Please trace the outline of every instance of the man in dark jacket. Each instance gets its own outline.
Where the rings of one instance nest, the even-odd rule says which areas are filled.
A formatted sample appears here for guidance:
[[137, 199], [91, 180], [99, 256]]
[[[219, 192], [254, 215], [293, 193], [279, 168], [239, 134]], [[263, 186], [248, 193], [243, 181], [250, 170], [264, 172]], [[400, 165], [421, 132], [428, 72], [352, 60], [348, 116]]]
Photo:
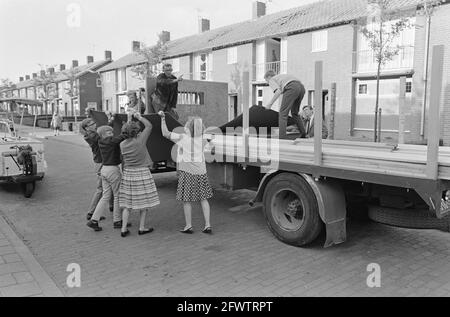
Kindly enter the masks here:
[[[314, 109], [311, 105], [307, 105], [303, 107], [303, 112], [302, 114], [306, 132], [306, 137], [309, 138], [314, 138]], [[323, 120], [322, 133], [322, 139], [327, 139], [328, 137], [328, 129], [325, 120]]]
[[163, 68], [163, 72], [157, 78], [157, 84], [155, 94], [159, 99], [162, 105], [163, 111], [171, 114], [178, 120], [178, 116], [174, 109], [175, 109], [177, 105], [178, 91], [178, 83], [182, 81], [183, 79], [182, 75], [178, 78], [172, 74], [173, 69], [171, 64], [164, 64]]

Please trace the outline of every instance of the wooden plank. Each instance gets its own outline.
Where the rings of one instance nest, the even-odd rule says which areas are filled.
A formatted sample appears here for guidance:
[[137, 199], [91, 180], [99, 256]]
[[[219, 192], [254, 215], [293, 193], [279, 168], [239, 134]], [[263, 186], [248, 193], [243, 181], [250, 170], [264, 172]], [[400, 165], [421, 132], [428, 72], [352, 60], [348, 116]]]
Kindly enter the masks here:
[[[250, 120], [249, 118], [250, 98], [250, 88], [248, 84], [244, 84], [243, 87], [242, 97], [243, 99], [243, 141], [244, 153], [245, 157], [248, 157], [249, 131], [249, 124]], [[248, 71], [244, 71], [246, 72], [243, 72], [243, 83], [250, 83], [250, 75]]]
[[323, 62], [318, 60], [315, 64], [315, 93], [314, 118], [314, 146], [315, 160], [314, 158], [315, 165], [320, 166], [322, 163], [322, 140], [323, 118], [322, 100], [323, 98], [322, 80], [323, 74]]
[[330, 140], [334, 140], [335, 121], [336, 107], [336, 99], [337, 87], [336, 83], [332, 83], [331, 86], [330, 106], [331, 107], [330, 111], [331, 111], [330, 121], [329, 138]]
[[400, 144], [404, 144], [405, 142], [405, 119], [406, 90], [406, 76], [401, 76], [400, 79], [399, 103], [399, 130], [398, 143]]
[[440, 130], [440, 104], [442, 88], [444, 52], [444, 45], [437, 45], [433, 47], [432, 58], [431, 80], [430, 85], [430, 101], [428, 121], [428, 140], [427, 163], [427, 177], [430, 179], [438, 179], [438, 158], [439, 152]]

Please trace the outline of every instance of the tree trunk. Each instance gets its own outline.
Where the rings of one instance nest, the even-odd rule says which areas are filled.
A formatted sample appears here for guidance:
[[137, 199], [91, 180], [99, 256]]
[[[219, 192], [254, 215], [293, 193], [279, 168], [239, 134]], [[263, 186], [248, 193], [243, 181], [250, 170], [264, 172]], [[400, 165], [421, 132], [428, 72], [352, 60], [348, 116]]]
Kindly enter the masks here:
[[378, 63], [377, 78], [376, 98], [375, 110], [374, 129], [374, 142], [377, 142], [379, 137], [377, 132], [378, 128], [378, 119], [379, 103], [380, 83], [381, 63], [381, 62]]

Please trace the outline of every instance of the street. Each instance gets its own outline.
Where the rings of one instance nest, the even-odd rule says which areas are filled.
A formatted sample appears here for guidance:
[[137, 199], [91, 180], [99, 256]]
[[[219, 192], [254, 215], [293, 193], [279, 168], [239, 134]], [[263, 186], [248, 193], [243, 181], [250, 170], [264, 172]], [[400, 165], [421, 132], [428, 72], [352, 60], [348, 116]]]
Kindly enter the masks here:
[[[259, 296], [450, 296], [450, 233], [429, 230], [406, 230], [350, 219], [348, 225], [348, 241], [341, 245], [323, 250], [323, 237], [309, 248], [296, 248], [283, 244], [272, 235], [266, 225], [261, 207], [250, 208], [247, 204], [253, 193], [248, 191], [229, 192], [217, 189], [211, 203], [213, 236], [201, 234], [203, 227], [201, 209], [197, 205], [193, 211], [194, 235], [184, 235], [178, 232], [184, 225], [182, 207], [175, 199], [177, 180], [175, 173], [154, 175], [162, 205], [154, 209], [148, 219], [148, 225], [155, 228], [155, 233], [143, 236], [137, 236], [138, 216], [132, 213], [131, 237], [121, 238], [120, 231], [112, 229], [112, 215], [108, 212], [106, 220], [101, 223], [103, 232], [94, 232], [86, 226], [86, 210], [95, 187], [95, 176], [92, 172], [92, 156], [89, 148], [79, 135], [66, 135], [58, 137], [49, 137], [45, 140], [46, 156], [49, 168], [44, 181], [39, 183], [31, 200], [24, 198], [19, 186], [0, 185], [0, 213], [24, 242], [42, 267], [66, 296]], [[69, 288], [66, 281], [70, 273], [66, 269], [70, 263], [79, 264], [81, 269], [81, 287]], [[368, 266], [373, 263], [378, 264], [381, 270], [381, 287], [369, 288], [367, 282], [369, 275]]]

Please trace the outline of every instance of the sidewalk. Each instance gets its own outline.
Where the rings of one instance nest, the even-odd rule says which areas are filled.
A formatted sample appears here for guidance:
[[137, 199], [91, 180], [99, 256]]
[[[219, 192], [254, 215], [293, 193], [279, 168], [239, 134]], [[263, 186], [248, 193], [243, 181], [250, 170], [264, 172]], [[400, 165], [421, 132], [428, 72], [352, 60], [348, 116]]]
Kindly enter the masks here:
[[68, 131], [60, 131], [59, 136], [54, 136], [53, 130], [36, 127], [36, 128], [25, 126], [16, 125], [16, 129], [18, 129], [21, 136], [26, 137], [32, 137], [32, 138], [52, 140], [58, 142], [63, 142], [67, 144], [71, 144], [79, 146], [88, 146], [81, 135], [77, 133]]
[[0, 213], [0, 297], [25, 297], [29, 296], [46, 297], [62, 297], [63, 293], [58, 288], [54, 282], [36, 260], [29, 250], [11, 228]]

